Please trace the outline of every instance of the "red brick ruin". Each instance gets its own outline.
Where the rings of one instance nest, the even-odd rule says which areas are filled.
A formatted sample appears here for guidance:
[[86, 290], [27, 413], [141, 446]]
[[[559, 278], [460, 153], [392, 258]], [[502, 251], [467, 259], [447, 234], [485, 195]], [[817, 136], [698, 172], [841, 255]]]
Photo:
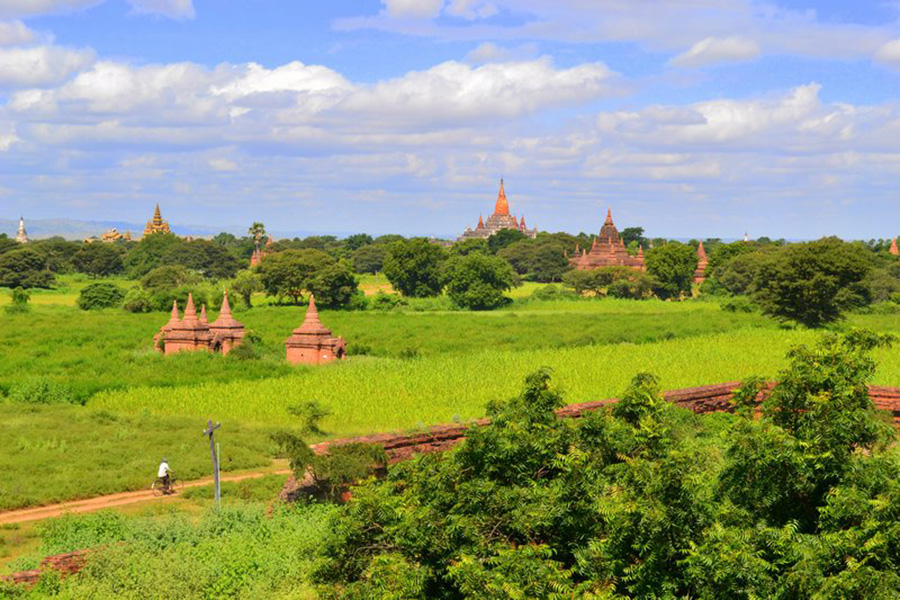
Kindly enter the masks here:
[[898, 249], [897, 239], [895, 237], [892, 241], [889, 252], [893, 255], [900, 255], [900, 249]]
[[317, 364], [344, 359], [346, 355], [346, 344], [342, 337], [334, 338], [330, 329], [326, 328], [320, 320], [313, 295], [310, 295], [309, 305], [303, 324], [292, 333], [285, 343], [287, 361], [292, 364]]
[[580, 255], [576, 247], [576, 256], [570, 258], [570, 263], [578, 270], [590, 270], [612, 266], [624, 266], [643, 271], [645, 267], [642, 247], [640, 247], [637, 256], [630, 256], [611, 216], [611, 210], [609, 210], [598, 237], [594, 239], [590, 251], [582, 249]]
[[166, 355], [173, 354], [184, 351], [211, 351], [227, 354], [244, 340], [244, 326], [233, 318], [226, 291], [223, 296], [223, 303], [217, 320], [209, 324], [204, 305], [198, 318], [191, 293], [189, 296], [183, 318], [179, 317], [177, 300], [173, 302], [173, 307], [169, 322], [163, 326], [154, 338], [156, 350]]
[[707, 256], [701, 240], [697, 250], [698, 264], [693, 276], [693, 282], [696, 284], [701, 284], [705, 278], [705, 273], [708, 263]]

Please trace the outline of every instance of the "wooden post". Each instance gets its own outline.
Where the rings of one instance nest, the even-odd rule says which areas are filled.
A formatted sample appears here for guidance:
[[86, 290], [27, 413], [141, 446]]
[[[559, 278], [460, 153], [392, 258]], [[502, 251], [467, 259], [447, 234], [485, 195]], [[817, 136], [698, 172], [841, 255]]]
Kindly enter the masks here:
[[212, 421], [208, 420], [207, 425], [207, 429], [203, 431], [203, 435], [207, 435], [209, 438], [214, 472], [215, 492], [216, 506], [220, 509], [221, 500], [220, 487], [219, 466], [217, 457], [216, 446], [214, 439], [214, 431], [222, 426], [218, 423], [213, 425]]

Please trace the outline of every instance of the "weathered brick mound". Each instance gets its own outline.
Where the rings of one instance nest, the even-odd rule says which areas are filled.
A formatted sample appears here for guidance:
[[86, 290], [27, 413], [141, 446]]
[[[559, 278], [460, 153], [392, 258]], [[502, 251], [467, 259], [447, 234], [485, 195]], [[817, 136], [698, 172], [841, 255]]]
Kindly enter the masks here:
[[[440, 424], [418, 433], [394, 434], [385, 433], [330, 441], [314, 445], [311, 449], [320, 454], [326, 452], [330, 447], [355, 442], [379, 444], [385, 449], [390, 465], [408, 459], [416, 454], [442, 451], [450, 448], [463, 439], [469, 426], [487, 424], [490, 419], [480, 419], [469, 424]], [[666, 400], [700, 414], [715, 412], [731, 412], [734, 408], [730, 401], [740, 382], [723, 383], [663, 392]], [[877, 408], [892, 412], [894, 424], [900, 428], [900, 387], [869, 386], [870, 395]], [[568, 405], [558, 410], [557, 415], [577, 419], [586, 413], [616, 403], [618, 399], [602, 400]], [[290, 501], [311, 491], [312, 481], [308, 478], [299, 482], [291, 476], [280, 494], [282, 500]], [[759, 400], [763, 399], [774, 384], [770, 383], [767, 390], [761, 393]]]
[[82, 569], [85, 563], [87, 550], [81, 550], [47, 557], [43, 559], [38, 569], [16, 573], [2, 578], [15, 584], [34, 585], [38, 580], [43, 572], [47, 570], [53, 570], [58, 572], [64, 577], [76, 573]]

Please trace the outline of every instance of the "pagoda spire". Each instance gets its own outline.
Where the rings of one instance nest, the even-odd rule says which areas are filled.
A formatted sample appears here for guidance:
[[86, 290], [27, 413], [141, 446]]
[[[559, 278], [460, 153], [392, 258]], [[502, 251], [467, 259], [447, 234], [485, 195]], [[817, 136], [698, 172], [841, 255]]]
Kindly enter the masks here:
[[23, 244], [29, 242], [25, 226], [24, 217], [20, 215], [20, 220], [17, 234], [16, 241]]
[[220, 320], [223, 316], [232, 317], [231, 312], [230, 305], [227, 294], [227, 289], [225, 289], [223, 293], [223, 300], [219, 315]]
[[158, 203], [156, 203], [155, 208], [153, 219], [153, 220], [155, 224], [161, 224], [162, 219], [161, 214], [160, 208]]
[[182, 321], [183, 324], [195, 324], [199, 322], [196, 311], [192, 295], [190, 292]]
[[509, 207], [505, 192], [504, 185], [504, 181], [501, 177], [500, 187], [498, 197], [496, 202], [495, 207], [494, 215], [509, 215]]
[[172, 309], [169, 324], [168, 322], [167, 327], [176, 326], [180, 323], [180, 318], [179, 311], [177, 303], [177, 299], [173, 301], [173, 305]]
[[605, 220], [605, 224], [613, 224], [613, 220], [611, 214], [611, 210], [612, 209], [608, 208], [607, 215]]
[[313, 293], [311, 294], [304, 321], [300, 327], [293, 332], [296, 334], [316, 334], [331, 335], [331, 330], [325, 327], [320, 320]]
[[707, 257], [703, 244], [702, 240], [701, 240], [698, 247], [697, 252], [698, 257], [702, 260], [705, 260]]
[[895, 237], [892, 241], [889, 252], [893, 255], [900, 255], [900, 249], [898, 249], [897, 239]]
[[199, 318], [199, 322], [203, 324], [208, 324], [208, 322], [205, 303], [203, 304], [201, 308], [201, 312]]

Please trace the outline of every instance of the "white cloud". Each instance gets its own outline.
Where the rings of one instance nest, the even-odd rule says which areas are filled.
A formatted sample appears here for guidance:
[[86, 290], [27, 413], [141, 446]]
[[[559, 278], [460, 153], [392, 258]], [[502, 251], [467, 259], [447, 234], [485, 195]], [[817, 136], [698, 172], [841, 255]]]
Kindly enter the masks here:
[[900, 38], [886, 43], [879, 48], [875, 56], [881, 62], [894, 66], [900, 67]]
[[28, 43], [34, 41], [35, 37], [34, 33], [20, 21], [10, 21], [6, 22], [0, 21], [0, 47], [16, 45]]
[[128, 0], [137, 14], [159, 14], [174, 19], [191, 19], [195, 17], [195, 11], [192, 0]]
[[218, 158], [212, 158], [208, 160], [209, 167], [218, 172], [232, 172], [238, 169], [237, 163], [229, 159], [220, 157]]
[[59, 83], [78, 71], [88, 66], [94, 59], [94, 53], [89, 50], [74, 50], [51, 46], [0, 48], [0, 87], [41, 87]]
[[493, 62], [504, 62], [514, 60], [523, 60], [532, 59], [538, 54], [539, 50], [537, 44], [524, 44], [520, 46], [509, 48], [503, 47], [491, 42], [483, 42], [466, 55], [466, 61], [478, 64]]
[[104, 0], [0, 0], [0, 18], [18, 18], [46, 14], [69, 12], [101, 4]]
[[484, 19], [493, 16], [499, 12], [499, 8], [491, 1], [479, 0], [451, 0], [446, 10], [448, 15], [460, 17], [468, 19]]
[[440, 13], [443, 6], [443, 0], [382, 0], [388, 16], [392, 18], [407, 19], [429, 19], [437, 17]]
[[757, 58], [762, 54], [758, 44], [754, 40], [735, 36], [724, 38], [706, 38], [698, 42], [685, 52], [671, 59], [670, 64], [679, 67], [700, 67], [718, 63], [747, 61]]
[[0, 123], [0, 151], [7, 151], [15, 143], [21, 141], [17, 135], [16, 130], [12, 123]]

